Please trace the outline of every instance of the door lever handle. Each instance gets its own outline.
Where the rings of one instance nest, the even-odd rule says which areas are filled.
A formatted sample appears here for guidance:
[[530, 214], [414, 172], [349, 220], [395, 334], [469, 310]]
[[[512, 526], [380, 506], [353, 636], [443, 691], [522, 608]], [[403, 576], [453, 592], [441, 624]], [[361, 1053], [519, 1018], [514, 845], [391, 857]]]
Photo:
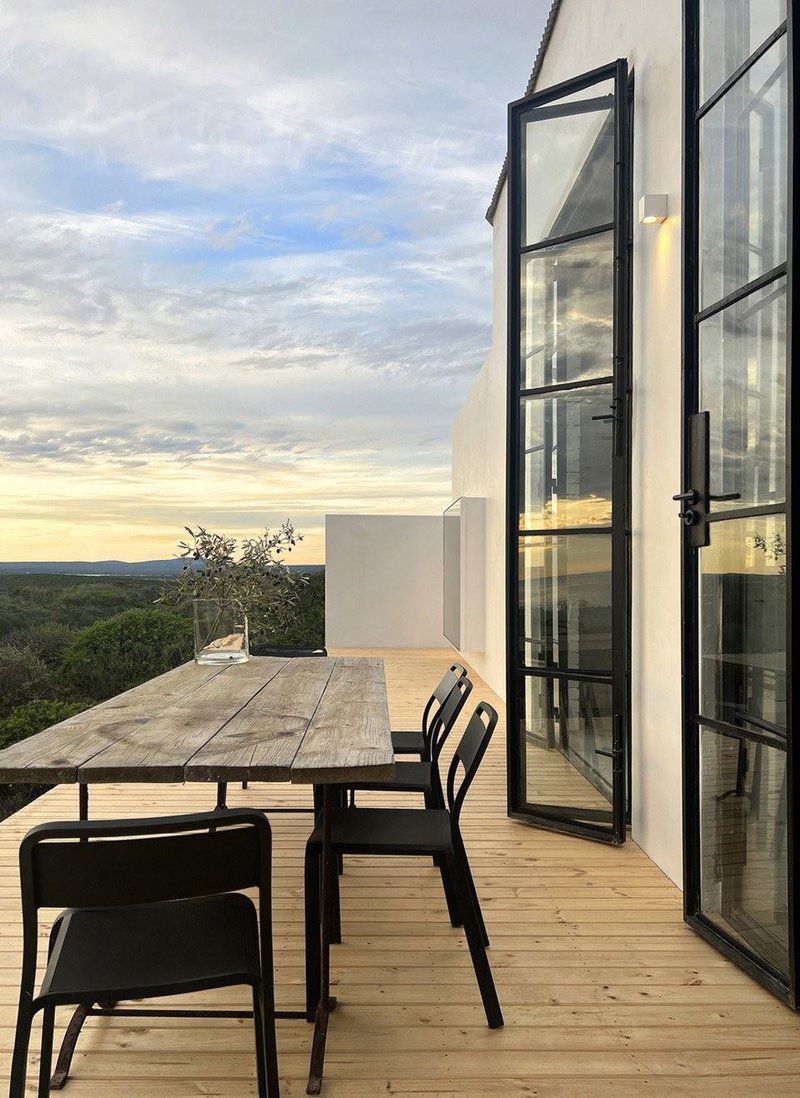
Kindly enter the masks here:
[[709, 493], [708, 499], [715, 502], [732, 501], [737, 500], [741, 498], [741, 493], [736, 492], [713, 494]]
[[697, 493], [694, 489], [690, 489], [684, 492], [672, 496], [673, 501], [685, 501], [689, 503], [697, 502], [698, 497]]

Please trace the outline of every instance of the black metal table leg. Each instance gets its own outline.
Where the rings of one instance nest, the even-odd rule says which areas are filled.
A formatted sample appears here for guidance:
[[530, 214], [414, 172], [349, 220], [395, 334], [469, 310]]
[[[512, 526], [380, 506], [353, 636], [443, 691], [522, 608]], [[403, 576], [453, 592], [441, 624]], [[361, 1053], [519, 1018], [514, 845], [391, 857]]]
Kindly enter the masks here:
[[312, 1046], [309, 1076], [306, 1092], [309, 1096], [320, 1094], [321, 1089], [327, 1031], [330, 1012], [335, 1008], [336, 998], [330, 996], [330, 945], [332, 937], [333, 917], [332, 874], [338, 871], [332, 852], [331, 839], [331, 787], [324, 784], [322, 791], [322, 840], [321, 903], [320, 1000], [317, 1008]]
[[50, 1089], [62, 1089], [67, 1081], [77, 1041], [84, 1023], [92, 1006], [80, 1005], [76, 1009], [68, 1025], [63, 1038], [54, 1072], [51, 1077]]
[[84, 821], [88, 821], [88, 805], [89, 801], [88, 792], [88, 785], [84, 783], [79, 783], [79, 820]]

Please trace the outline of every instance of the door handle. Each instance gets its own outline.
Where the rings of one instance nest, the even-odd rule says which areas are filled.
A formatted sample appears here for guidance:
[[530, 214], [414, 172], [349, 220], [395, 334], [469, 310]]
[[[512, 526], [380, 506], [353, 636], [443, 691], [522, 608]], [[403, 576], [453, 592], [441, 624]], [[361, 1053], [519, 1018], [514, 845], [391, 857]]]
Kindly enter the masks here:
[[725, 493], [715, 494], [709, 493], [708, 497], [709, 501], [718, 502], [729, 501], [733, 501], [741, 499], [741, 493], [737, 492]]
[[685, 501], [689, 503], [693, 503], [697, 501], [698, 498], [697, 493], [693, 488], [686, 491], [672, 496], [673, 501]]

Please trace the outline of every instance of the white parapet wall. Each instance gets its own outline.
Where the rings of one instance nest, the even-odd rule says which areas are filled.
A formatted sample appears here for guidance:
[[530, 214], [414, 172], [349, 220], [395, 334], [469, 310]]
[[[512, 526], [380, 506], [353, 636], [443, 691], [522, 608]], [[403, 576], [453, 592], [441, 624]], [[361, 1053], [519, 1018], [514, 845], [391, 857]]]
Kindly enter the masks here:
[[326, 518], [326, 645], [333, 647], [450, 647], [443, 634], [442, 517], [436, 516], [329, 514]]

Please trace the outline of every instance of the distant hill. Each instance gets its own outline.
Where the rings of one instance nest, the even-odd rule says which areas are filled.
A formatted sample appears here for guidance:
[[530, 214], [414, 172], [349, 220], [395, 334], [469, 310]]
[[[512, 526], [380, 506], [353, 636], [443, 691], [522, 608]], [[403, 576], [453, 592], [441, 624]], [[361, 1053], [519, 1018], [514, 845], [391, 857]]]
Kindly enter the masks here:
[[[171, 559], [131, 562], [112, 560], [90, 562], [80, 561], [57, 562], [53, 561], [37, 562], [0, 562], [0, 575], [44, 575], [123, 576], [164, 577], [178, 574], [182, 567], [182, 561], [176, 558]], [[318, 564], [290, 565], [290, 570], [311, 573], [315, 573], [324, 570], [324, 565]]]

